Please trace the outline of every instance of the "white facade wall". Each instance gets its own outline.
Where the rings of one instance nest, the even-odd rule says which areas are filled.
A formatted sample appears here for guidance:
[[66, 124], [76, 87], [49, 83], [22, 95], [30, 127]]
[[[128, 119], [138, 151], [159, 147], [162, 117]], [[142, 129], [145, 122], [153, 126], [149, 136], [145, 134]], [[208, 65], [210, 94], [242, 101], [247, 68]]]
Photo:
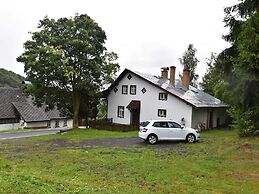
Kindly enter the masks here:
[[0, 124], [0, 131], [3, 130], [11, 130], [15, 129], [22, 128], [20, 124], [21, 123], [11, 123], [9, 124]]
[[[0, 131], [3, 130], [13, 130], [26, 127], [29, 128], [40, 128], [38, 127], [46, 128], [47, 126], [47, 121], [41, 122], [31, 122], [29, 123], [23, 122], [21, 119], [20, 123], [1, 124], [0, 125]], [[72, 128], [73, 122], [72, 118], [67, 120], [67, 125], [66, 127]], [[59, 122], [59, 127], [64, 127], [64, 125], [65, 119], [60, 119]], [[53, 119], [51, 122], [51, 128], [55, 128], [55, 122]]]
[[198, 124], [203, 123], [205, 126], [205, 128], [208, 128], [208, 112], [207, 108], [193, 108], [192, 121], [192, 126], [193, 128], [197, 128], [198, 126]]
[[55, 119], [57, 120], [54, 119], [50, 121], [52, 122], [50, 123], [51, 127], [52, 128], [56, 128], [55, 125], [56, 121], [59, 121], [59, 128], [62, 127], [71, 127], [72, 129], [73, 121], [72, 119], [67, 119], [67, 126], [64, 126], [65, 120], [66, 119]]
[[[192, 127], [195, 128], [196, 128], [199, 123], [204, 123], [206, 129], [209, 128], [209, 117], [211, 110], [213, 115], [212, 120], [212, 128], [214, 128], [218, 127], [217, 124], [219, 124], [219, 126], [224, 125], [226, 122], [226, 109], [224, 108], [193, 108], [192, 123]], [[217, 121], [219, 118], [219, 123], [217, 123]]]
[[[186, 119], [185, 120], [185, 126], [191, 127], [192, 111], [192, 107], [188, 104], [168, 93], [167, 101], [159, 100], [159, 92], [166, 92], [161, 89], [138, 77], [134, 74], [129, 73], [132, 77], [130, 80], [126, 77], [129, 75], [124, 76], [116, 87], [119, 90], [115, 93], [113, 88], [108, 96], [108, 110], [107, 117], [112, 119], [114, 123], [125, 124], [130, 124], [130, 111], [126, 108], [129, 103], [133, 100], [137, 100], [141, 101], [140, 108], [140, 122], [142, 122], [151, 119], [172, 119], [180, 123], [182, 118]], [[124, 106], [124, 118], [118, 118], [117, 116], [118, 106]], [[166, 117], [158, 117], [158, 109], [166, 109], [167, 112]], [[137, 89], [136, 95], [130, 95], [130, 85], [136, 85]], [[128, 94], [123, 96], [122, 92], [122, 85], [128, 85]], [[143, 94], [141, 90], [144, 88], [146, 89], [146, 93]]]
[[40, 128], [38, 127], [42, 128], [40, 127], [45, 128], [47, 128], [47, 121], [42, 121], [38, 122], [28, 122], [24, 123], [24, 127], [31, 128]]
[[218, 108], [214, 109], [213, 125], [215, 127], [217, 127], [217, 119], [219, 119], [219, 125], [221, 126], [226, 124], [226, 120], [227, 116], [226, 109], [224, 108]]

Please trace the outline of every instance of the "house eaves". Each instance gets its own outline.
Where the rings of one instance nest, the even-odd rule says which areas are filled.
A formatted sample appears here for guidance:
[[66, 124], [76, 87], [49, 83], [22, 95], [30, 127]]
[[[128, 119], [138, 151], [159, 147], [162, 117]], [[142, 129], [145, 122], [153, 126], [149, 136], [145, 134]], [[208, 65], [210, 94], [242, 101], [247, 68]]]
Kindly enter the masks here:
[[115, 81], [104, 93], [106, 96], [109, 95], [110, 91], [114, 88], [127, 73], [131, 73], [141, 79], [146, 81], [152, 85], [179, 99], [192, 106], [198, 108], [227, 108], [230, 106], [225, 104], [218, 99], [194, 87], [190, 86], [188, 91], [182, 88], [184, 88], [181, 80], [176, 80], [175, 86], [171, 85], [169, 79], [165, 79], [161, 77], [130, 70], [129, 69], [125, 69], [119, 76]]

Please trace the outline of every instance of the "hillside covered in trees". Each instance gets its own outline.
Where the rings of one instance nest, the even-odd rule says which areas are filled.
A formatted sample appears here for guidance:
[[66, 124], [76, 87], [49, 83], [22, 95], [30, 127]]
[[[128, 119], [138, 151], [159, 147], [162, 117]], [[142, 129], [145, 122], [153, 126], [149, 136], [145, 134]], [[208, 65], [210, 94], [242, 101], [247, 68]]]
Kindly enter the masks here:
[[6, 70], [2, 68], [0, 68], [0, 87], [5, 87], [20, 88], [22, 84], [21, 84], [22, 82], [25, 78], [22, 76], [11, 71]]

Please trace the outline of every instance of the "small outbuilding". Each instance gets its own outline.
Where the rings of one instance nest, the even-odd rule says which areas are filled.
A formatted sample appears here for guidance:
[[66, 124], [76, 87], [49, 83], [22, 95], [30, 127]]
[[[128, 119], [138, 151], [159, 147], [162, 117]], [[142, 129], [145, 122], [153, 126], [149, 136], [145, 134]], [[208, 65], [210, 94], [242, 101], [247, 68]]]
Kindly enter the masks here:
[[64, 116], [62, 116], [60, 112], [56, 109], [51, 110], [49, 111], [45, 111], [44, 107], [38, 107], [33, 104], [31, 97], [27, 97], [23, 95], [21, 89], [13, 88], [0, 88], [0, 130], [5, 130], [23, 128], [50, 128], [67, 127], [65, 126], [72, 127], [72, 120], [68, 119]]

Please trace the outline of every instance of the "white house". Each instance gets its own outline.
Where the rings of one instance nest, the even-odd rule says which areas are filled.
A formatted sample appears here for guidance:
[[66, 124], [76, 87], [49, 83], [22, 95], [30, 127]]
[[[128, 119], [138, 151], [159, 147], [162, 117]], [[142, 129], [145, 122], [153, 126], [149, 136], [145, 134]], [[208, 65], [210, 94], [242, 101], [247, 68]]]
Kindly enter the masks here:
[[186, 126], [195, 128], [199, 127], [208, 128], [218, 127], [225, 124], [226, 116], [226, 110], [228, 106], [216, 98], [200, 90], [189, 85], [189, 71], [184, 70], [183, 75], [183, 81], [179, 80], [175, 80], [175, 66], [170, 66], [170, 79], [168, 76], [169, 68], [162, 68], [161, 76], [155, 76], [127, 69], [124, 70], [106, 92], [108, 107], [107, 118], [112, 120], [113, 123], [132, 125], [137, 125], [141, 122], [151, 119], [171, 119], [183, 124]]
[[44, 109], [45, 108], [37, 107], [32, 103], [32, 99], [23, 95], [21, 89], [11, 88], [0, 88], [0, 130], [5, 130], [23, 128], [51, 128], [68, 127], [72, 127], [72, 120], [65, 117], [61, 115], [57, 109], [51, 110], [46, 112]]

